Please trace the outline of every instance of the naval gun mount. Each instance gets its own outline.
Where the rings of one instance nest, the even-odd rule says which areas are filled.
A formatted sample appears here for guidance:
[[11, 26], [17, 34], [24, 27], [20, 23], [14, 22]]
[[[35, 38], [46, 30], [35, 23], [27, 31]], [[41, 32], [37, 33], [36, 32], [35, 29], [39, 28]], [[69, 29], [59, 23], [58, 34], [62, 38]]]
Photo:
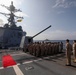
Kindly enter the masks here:
[[[12, 47], [19, 46], [23, 35], [26, 35], [26, 32], [24, 32], [23, 33], [22, 26], [17, 27], [16, 23], [21, 21], [22, 18], [23, 20], [23, 17], [17, 16], [14, 14], [17, 12], [22, 12], [20, 9], [16, 9], [14, 5], [13, 6], [13, 1], [11, 1], [11, 5], [9, 7], [1, 4], [0, 5], [8, 10], [10, 13], [6, 13], [0, 12], [0, 14], [5, 15], [3, 16], [7, 17], [8, 23], [3, 26], [4, 27], [0, 27], [0, 47], [5, 48]], [[21, 20], [19, 20], [19, 19], [20, 19]]]
[[33, 42], [33, 38], [34, 38], [40, 34], [45, 31], [51, 27], [51, 25], [49, 26], [44, 29], [33, 36], [32, 37], [28, 36], [25, 37], [25, 43], [28, 44]]

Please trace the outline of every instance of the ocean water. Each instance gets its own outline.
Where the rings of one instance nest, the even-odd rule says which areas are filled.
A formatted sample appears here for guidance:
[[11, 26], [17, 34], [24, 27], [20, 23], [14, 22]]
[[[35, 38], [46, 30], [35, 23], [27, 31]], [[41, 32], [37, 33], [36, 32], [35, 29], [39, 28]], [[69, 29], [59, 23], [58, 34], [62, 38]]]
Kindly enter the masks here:
[[[66, 40], [49, 40], [48, 42], [62, 42], [63, 43], [63, 48], [65, 49]], [[34, 40], [34, 42], [41, 42], [45, 40]], [[68, 41], [70, 42], [71, 45], [73, 44], [73, 40]], [[47, 42], [45, 41], [45, 42]]]

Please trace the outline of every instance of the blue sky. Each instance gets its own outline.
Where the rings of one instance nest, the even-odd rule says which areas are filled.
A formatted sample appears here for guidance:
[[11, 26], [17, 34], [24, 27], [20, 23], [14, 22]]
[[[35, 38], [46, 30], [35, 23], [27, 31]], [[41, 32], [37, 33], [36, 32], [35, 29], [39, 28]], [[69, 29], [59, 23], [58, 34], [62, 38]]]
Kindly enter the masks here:
[[[12, 0], [13, 1], [15, 6], [17, 7], [15, 8], [20, 8], [23, 12], [24, 13], [20, 14], [24, 16], [23, 22], [22, 20], [22, 23], [18, 23], [17, 25], [19, 26], [20, 24], [25, 32], [26, 30], [27, 36], [32, 36], [34, 35], [43, 29], [50, 25], [52, 25], [52, 27], [46, 31], [34, 38], [36, 40], [42, 40], [46, 39], [55, 40], [64, 40], [68, 38], [69, 39], [76, 39], [76, 0], [19, 0], [21, 1], [17, 0]], [[11, 0], [5, 0], [7, 1], [7, 3], [3, 1], [6, 1], [4, 0], [0, 0], [3, 4], [5, 4], [9, 6]], [[3, 20], [3, 24], [4, 23], [6, 22], [6, 18], [4, 16], [0, 15], [0, 19]], [[0, 6], [0, 11], [7, 12], [5, 9], [4, 11], [2, 7], [2, 10]]]

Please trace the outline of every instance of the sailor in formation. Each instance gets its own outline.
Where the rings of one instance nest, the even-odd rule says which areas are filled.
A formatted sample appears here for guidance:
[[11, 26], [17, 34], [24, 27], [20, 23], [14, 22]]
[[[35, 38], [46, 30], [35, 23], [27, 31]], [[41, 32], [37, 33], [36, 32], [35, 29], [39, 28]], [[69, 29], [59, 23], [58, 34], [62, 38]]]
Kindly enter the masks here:
[[66, 41], [66, 57], [67, 63], [66, 61], [66, 66], [71, 66], [71, 55], [72, 45], [70, 44], [68, 38]]
[[[54, 43], [51, 43], [51, 42], [35, 42], [35, 43], [30, 43], [30, 44], [29, 43], [27, 48], [29, 49], [27, 51], [29, 51], [30, 54], [31, 54], [38, 57], [40, 57], [40, 56], [54, 55], [54, 54], [57, 54], [62, 51], [60, 46], [61, 46], [59, 42], [54, 42]], [[25, 47], [26, 47], [26, 46]], [[26, 49], [26, 48], [25, 48]], [[26, 51], [26, 50], [25, 51]]]
[[74, 40], [73, 43], [73, 51], [74, 61], [76, 64], [76, 40]]

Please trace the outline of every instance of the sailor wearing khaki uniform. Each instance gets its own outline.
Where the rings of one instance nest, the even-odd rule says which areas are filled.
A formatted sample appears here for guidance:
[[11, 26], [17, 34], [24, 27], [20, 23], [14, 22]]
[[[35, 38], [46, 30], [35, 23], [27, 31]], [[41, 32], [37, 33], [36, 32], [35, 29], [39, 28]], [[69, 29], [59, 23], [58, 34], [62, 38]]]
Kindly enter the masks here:
[[40, 46], [41, 54], [41, 56], [44, 56], [45, 52], [44, 54], [45, 51], [44, 46], [44, 42], [42, 42]]
[[71, 66], [71, 52], [72, 48], [71, 43], [70, 45], [68, 38], [66, 41], [66, 57], [67, 61], [66, 66]]
[[73, 52], [74, 58], [74, 62], [76, 62], [76, 40], [74, 40], [73, 47]]

